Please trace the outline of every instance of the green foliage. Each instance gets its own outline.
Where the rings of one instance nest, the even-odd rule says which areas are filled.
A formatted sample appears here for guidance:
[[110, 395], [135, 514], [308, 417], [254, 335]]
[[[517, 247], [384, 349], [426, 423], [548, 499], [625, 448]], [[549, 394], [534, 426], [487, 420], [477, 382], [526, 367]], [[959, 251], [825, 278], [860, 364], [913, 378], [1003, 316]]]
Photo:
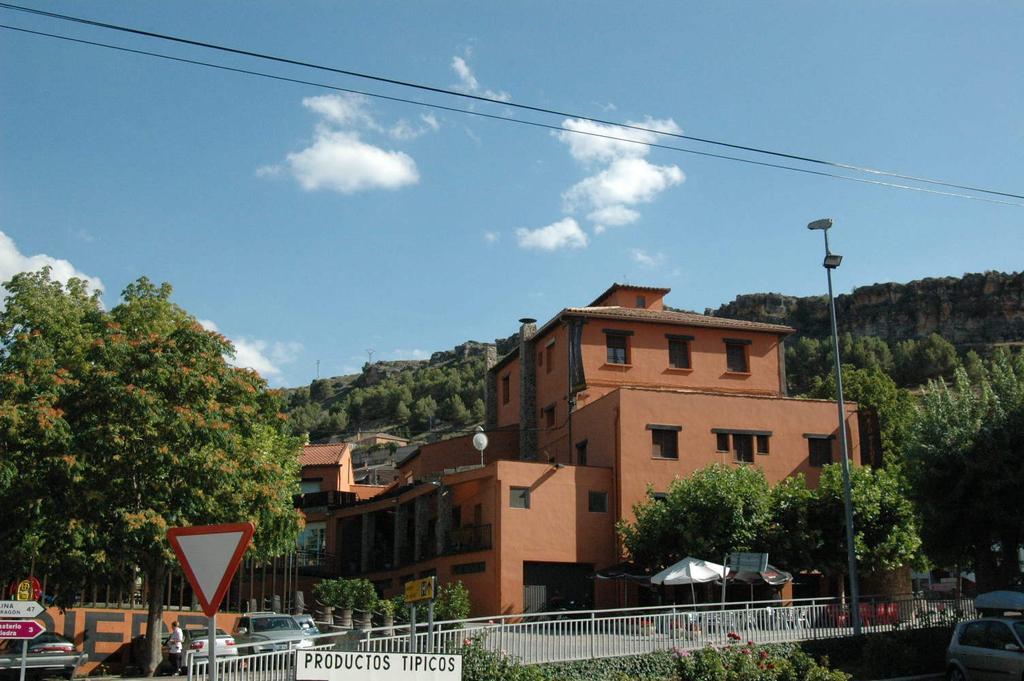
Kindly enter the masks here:
[[[901, 388], [880, 368], [859, 369], [851, 365], [843, 364], [844, 399], [858, 403], [859, 407], [873, 409], [878, 417], [881, 434], [881, 445], [887, 464], [898, 465], [902, 460], [902, 454], [909, 440], [915, 413], [915, 400], [908, 390]], [[836, 399], [834, 372], [816, 383], [809, 393], [810, 397], [822, 399]]]
[[438, 621], [461, 620], [469, 616], [471, 604], [468, 588], [459, 580], [444, 584], [439, 588], [435, 603], [435, 617]]
[[17, 275], [5, 285], [10, 295], [0, 317], [0, 432], [4, 474], [0, 478], [12, 482], [0, 489], [0, 504], [6, 518], [0, 532], [6, 554], [3, 570], [24, 574], [33, 560], [37, 573], [55, 577], [47, 585], [59, 605], [69, 605], [88, 582], [126, 588], [136, 566], [142, 569], [149, 581], [149, 620], [155, 622], [161, 612], [165, 577], [176, 563], [165, 537], [169, 527], [249, 520], [256, 526], [253, 551], [257, 557], [277, 555], [294, 543], [301, 519], [290, 498], [298, 491], [298, 439], [286, 435], [277, 397], [255, 372], [231, 368], [224, 359], [235, 351], [226, 337], [204, 330], [193, 317], [170, 301], [171, 287], [141, 278], [124, 289], [121, 303], [107, 312], [78, 280], [62, 287], [45, 271]]
[[[836, 576], [846, 572], [846, 552], [841, 470], [839, 463], [824, 467], [818, 489], [808, 489], [802, 475], [786, 479], [773, 488], [768, 485], [760, 468], [713, 465], [671, 484], [665, 500], [651, 499], [634, 506], [634, 523], [619, 522], [618, 530], [631, 557], [644, 567], [663, 568], [687, 556], [720, 556], [733, 551], [768, 551], [774, 564], [789, 570], [819, 569]], [[865, 571], [888, 570], [917, 561], [921, 544], [914, 508], [904, 493], [897, 475], [884, 469], [852, 467], [851, 480], [855, 522], [855, 541], [859, 563]]]
[[[920, 561], [921, 540], [914, 507], [902, 488], [900, 478], [886, 469], [853, 466], [850, 470], [852, 499], [854, 512], [855, 546], [859, 569], [866, 572], [891, 570]], [[812, 558], [812, 564], [830, 574], [845, 574], [847, 561], [842, 473], [840, 464], [832, 464], [823, 468], [810, 510], [812, 534], [820, 543]]]
[[543, 677], [537, 667], [522, 665], [516, 659], [502, 653], [489, 650], [483, 646], [479, 638], [465, 640], [462, 646], [455, 651], [462, 655], [462, 681], [542, 681]]
[[540, 676], [546, 681], [620, 681], [626, 679], [640, 681], [658, 681], [677, 678], [677, 656], [669, 651], [660, 651], [642, 655], [607, 658], [596, 658], [572, 662], [537, 665]]
[[761, 547], [770, 519], [770, 490], [761, 469], [750, 466], [735, 467], [715, 463], [684, 479], [676, 479], [670, 485], [665, 500], [649, 499], [632, 507], [636, 520], [632, 523], [620, 521], [617, 528], [625, 546], [634, 560], [643, 565], [653, 567], [665, 567], [687, 556], [720, 556], [731, 551], [748, 551]]
[[315, 440], [342, 433], [350, 428], [382, 423], [396, 432], [417, 433], [440, 427], [462, 428], [483, 421], [485, 408], [483, 400], [485, 365], [480, 356], [439, 365], [413, 362], [403, 363], [378, 363], [364, 367], [364, 373], [374, 371], [373, 385], [361, 385], [361, 379], [322, 379], [315, 381], [308, 387], [287, 391], [286, 409], [291, 430], [296, 435], [308, 435]]
[[336, 578], [322, 580], [315, 585], [313, 591], [317, 599], [326, 606], [342, 609], [355, 609], [368, 611], [372, 610], [377, 606], [379, 598], [373, 584], [368, 580], [362, 578], [356, 579], [347, 579]]
[[835, 666], [848, 671], [856, 671], [857, 678], [878, 679], [940, 673], [944, 671], [944, 654], [952, 634], [950, 626], [922, 629], [910, 629], [876, 633], [855, 637], [845, 637], [803, 641], [798, 645], [808, 654], [816, 658], [827, 657]]
[[679, 653], [677, 678], [683, 681], [848, 681], [850, 676], [840, 671], [829, 669], [827, 659], [818, 662], [795, 645], [767, 645], [741, 644], [737, 642], [719, 649], [708, 647], [692, 652], [684, 651]]
[[926, 552], [933, 560], [964, 565], [973, 564], [979, 579], [979, 588], [993, 589], [1007, 586], [1020, 577], [1018, 561], [1003, 557], [1015, 555], [1024, 535], [1024, 454], [1024, 356], [998, 352], [975, 383], [962, 368], [956, 372], [952, 386], [933, 382], [923, 396], [906, 461], [906, 475], [922, 519]]

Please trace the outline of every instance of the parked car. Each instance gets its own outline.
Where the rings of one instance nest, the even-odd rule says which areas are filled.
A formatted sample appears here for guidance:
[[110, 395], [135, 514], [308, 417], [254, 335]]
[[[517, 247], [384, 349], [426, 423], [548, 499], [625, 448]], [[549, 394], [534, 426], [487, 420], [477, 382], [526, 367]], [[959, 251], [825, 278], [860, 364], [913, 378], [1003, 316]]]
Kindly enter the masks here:
[[947, 676], [950, 681], [988, 681], [994, 679], [1024, 679], [1024, 593], [1004, 591], [982, 594], [975, 599], [975, 607], [988, 616], [960, 624], [955, 628], [946, 654]]
[[[195, 657], [206, 657], [208, 653], [208, 646], [209, 632], [208, 628], [184, 629], [183, 651], [191, 651]], [[235, 639], [230, 634], [219, 628], [216, 631], [216, 649], [215, 653], [217, 657], [238, 655]]]
[[303, 630], [304, 633], [308, 636], [315, 636], [321, 634], [321, 632], [311, 614], [302, 614], [300, 615], [294, 615], [293, 617]]
[[[234, 635], [237, 644], [260, 644], [252, 646], [251, 651], [262, 652], [312, 647], [313, 641], [291, 615], [269, 612], [254, 612], [242, 616], [238, 621]], [[243, 654], [250, 651], [243, 649]]]
[[[88, 660], [88, 655], [77, 650], [74, 643], [61, 635], [51, 632], [45, 632], [34, 639], [28, 641], [26, 660], [26, 670], [34, 674], [43, 675], [47, 674], [60, 675], [68, 679], [72, 679], [80, 666]], [[0, 640], [0, 675], [17, 677], [20, 673], [22, 650], [22, 640]]]

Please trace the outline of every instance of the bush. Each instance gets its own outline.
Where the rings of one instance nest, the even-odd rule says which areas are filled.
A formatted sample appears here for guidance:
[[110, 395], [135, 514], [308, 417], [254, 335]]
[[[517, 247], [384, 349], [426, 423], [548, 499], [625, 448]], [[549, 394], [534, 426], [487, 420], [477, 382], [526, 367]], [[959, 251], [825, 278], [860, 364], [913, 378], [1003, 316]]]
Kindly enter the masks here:
[[461, 620], [468, 617], [470, 610], [470, 599], [468, 590], [461, 581], [455, 581], [442, 585], [438, 591], [435, 603], [435, 621]]
[[820, 664], [809, 655], [794, 645], [756, 645], [749, 641], [746, 645], [739, 645], [737, 636], [730, 634], [736, 642], [721, 649], [707, 647], [692, 653], [685, 651], [679, 653], [678, 678], [682, 681], [848, 681], [850, 677], [841, 671], [828, 669], [827, 659]]
[[658, 681], [677, 678], [677, 657], [668, 651], [663, 651], [640, 655], [623, 657], [590, 659], [572, 662], [544, 664], [536, 666], [541, 676], [546, 681], [617, 681], [624, 679], [643, 681]]
[[523, 665], [513, 658], [503, 653], [488, 650], [482, 646], [480, 639], [466, 639], [462, 646], [456, 651], [462, 655], [462, 681], [543, 681], [544, 677], [538, 668]]
[[924, 629], [913, 629], [869, 634], [858, 637], [848, 637], [804, 642], [799, 645], [803, 650], [816, 657], [827, 655], [837, 667], [858, 671], [863, 678], [888, 678], [943, 672], [945, 664], [944, 657], [953, 629], [947, 626]]

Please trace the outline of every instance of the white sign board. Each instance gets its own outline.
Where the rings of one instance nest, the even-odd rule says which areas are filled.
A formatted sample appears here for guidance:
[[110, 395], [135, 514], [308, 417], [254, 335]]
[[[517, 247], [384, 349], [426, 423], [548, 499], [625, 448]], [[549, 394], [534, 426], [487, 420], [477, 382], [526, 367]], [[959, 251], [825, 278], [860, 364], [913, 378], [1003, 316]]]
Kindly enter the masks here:
[[38, 602], [32, 601], [0, 601], [0, 618], [34, 618], [45, 610]]
[[460, 655], [363, 652], [344, 652], [300, 650], [297, 654], [296, 681], [462, 681], [462, 659]]
[[729, 555], [728, 567], [738, 571], [747, 572], [765, 572], [768, 560], [768, 553], [748, 553], [736, 552]]

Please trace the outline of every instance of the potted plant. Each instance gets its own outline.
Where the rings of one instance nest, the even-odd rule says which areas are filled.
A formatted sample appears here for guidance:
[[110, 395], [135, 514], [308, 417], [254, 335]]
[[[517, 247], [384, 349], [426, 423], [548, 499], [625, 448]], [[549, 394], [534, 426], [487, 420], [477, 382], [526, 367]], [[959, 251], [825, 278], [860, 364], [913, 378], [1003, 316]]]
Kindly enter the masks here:
[[338, 582], [341, 580], [333, 579], [324, 579], [317, 583], [313, 588], [313, 593], [321, 610], [321, 616], [322, 620], [333, 624], [333, 614], [336, 607], [338, 607]]
[[375, 587], [369, 580], [362, 579], [349, 580], [348, 593], [352, 607], [356, 612], [357, 616], [355, 626], [360, 629], [370, 629], [372, 622], [372, 612], [379, 600]]
[[386, 599], [381, 599], [378, 603], [378, 610], [381, 616], [381, 624], [385, 629], [384, 636], [392, 636], [394, 633], [394, 617], [397, 605], [394, 600]]

